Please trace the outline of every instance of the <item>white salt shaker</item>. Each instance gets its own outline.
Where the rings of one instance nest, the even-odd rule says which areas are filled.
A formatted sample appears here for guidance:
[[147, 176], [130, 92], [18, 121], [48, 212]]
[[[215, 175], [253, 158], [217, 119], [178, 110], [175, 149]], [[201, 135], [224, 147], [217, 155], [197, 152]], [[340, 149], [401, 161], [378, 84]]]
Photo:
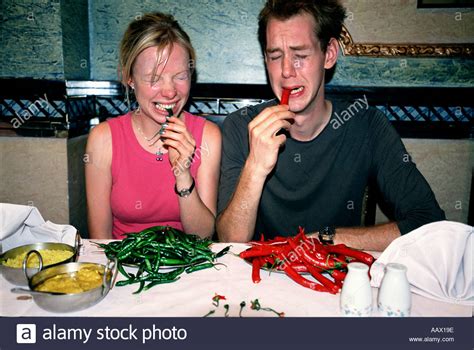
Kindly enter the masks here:
[[411, 305], [411, 297], [410, 286], [406, 275], [407, 269], [405, 265], [396, 263], [388, 263], [385, 268], [385, 272], [378, 295], [378, 308], [382, 316], [397, 317], [406, 317], [410, 315]]
[[348, 264], [348, 272], [343, 284], [340, 299], [340, 308], [343, 316], [354, 317], [365, 317], [370, 316], [372, 309], [372, 292], [368, 275], [368, 271], [369, 267], [365, 264], [358, 262], [353, 262]]

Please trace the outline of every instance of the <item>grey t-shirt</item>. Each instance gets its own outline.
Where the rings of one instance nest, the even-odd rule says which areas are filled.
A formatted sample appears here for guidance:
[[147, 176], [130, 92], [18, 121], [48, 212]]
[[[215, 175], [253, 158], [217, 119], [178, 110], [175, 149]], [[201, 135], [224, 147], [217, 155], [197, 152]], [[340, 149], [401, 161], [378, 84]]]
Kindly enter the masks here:
[[[403, 235], [426, 223], [445, 219], [444, 213], [440, 208], [430, 187], [409, 156], [397, 133], [383, 113], [374, 108], [368, 108], [362, 103], [333, 101], [333, 112], [327, 126], [314, 140], [303, 142], [288, 138], [284, 147], [280, 151], [276, 166], [267, 178], [260, 201], [254, 235], [256, 240], [262, 232], [267, 239], [277, 235], [288, 236], [296, 234], [299, 226], [304, 227], [306, 232], [314, 232], [326, 226], [345, 227], [360, 226], [362, 204], [365, 188], [370, 181], [376, 184], [384, 199], [385, 204]], [[265, 108], [277, 104], [275, 100], [258, 105], [244, 108], [229, 115], [223, 123], [223, 149], [218, 201], [218, 214], [225, 209], [237, 185], [240, 173], [249, 153], [249, 148], [247, 127], [249, 122]]]

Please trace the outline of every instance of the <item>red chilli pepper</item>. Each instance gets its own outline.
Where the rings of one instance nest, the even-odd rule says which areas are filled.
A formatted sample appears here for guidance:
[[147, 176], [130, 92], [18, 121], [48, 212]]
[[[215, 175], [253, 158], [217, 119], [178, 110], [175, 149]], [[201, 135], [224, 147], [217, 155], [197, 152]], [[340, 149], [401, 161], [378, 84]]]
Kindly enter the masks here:
[[226, 300], [226, 297], [221, 295], [218, 295], [216, 292], [213, 298], [212, 297], [213, 302], [213, 306], [214, 305], [217, 307], [219, 305], [219, 301], [222, 300]]
[[[291, 262], [291, 267], [296, 271], [299, 273], [307, 273], [308, 271], [307, 267], [302, 263], [296, 262], [292, 263]], [[283, 270], [283, 269], [280, 264], [279, 266], [278, 264], [277, 269], [278, 270]]]
[[316, 291], [324, 292], [328, 292], [328, 289], [324, 286], [318, 283], [316, 283], [307, 279], [303, 277], [294, 269], [288, 264], [283, 264], [281, 265], [283, 270], [285, 271], [287, 275], [297, 283], [303, 286]]
[[281, 236], [277, 236], [272, 239], [267, 240], [266, 242], [270, 244], [275, 243], [286, 243], [288, 238], [286, 237]]
[[278, 236], [273, 239], [266, 240], [262, 241], [263, 240], [255, 241], [250, 241], [249, 243], [253, 246], [261, 246], [281, 244], [286, 244], [287, 242], [287, 237]]
[[338, 256], [335, 254], [331, 255], [331, 256], [334, 260], [343, 264], [347, 264], [349, 262], [346, 260], [346, 256], [341, 255], [339, 256]]
[[289, 101], [290, 94], [291, 90], [289, 89], [283, 88], [282, 95], [280, 103], [280, 105], [288, 105]]
[[339, 281], [343, 281], [348, 273], [337, 270], [333, 269], [335, 270], [328, 270], [328, 272], [335, 280]]
[[312, 243], [313, 249], [314, 251], [319, 252], [326, 254], [328, 253], [327, 248], [326, 250], [326, 245], [324, 245], [315, 237], [308, 237], [310, 238], [306, 238]]
[[304, 261], [304, 263], [312, 276], [325, 287], [326, 287], [331, 294], [337, 294], [340, 290], [341, 288], [335, 283], [334, 283], [327, 278], [322, 275], [315, 267], [308, 263]]
[[279, 245], [271, 246], [262, 245], [260, 246], [255, 246], [240, 253], [239, 256], [244, 259], [256, 257], [262, 257], [267, 256], [272, 254], [286, 251], [288, 248], [284, 246], [277, 246]]
[[253, 246], [251, 247], [255, 247], [274, 246], [285, 246], [287, 243], [286, 239], [283, 243], [283, 241], [270, 241], [262, 242], [254, 241], [248, 242]]
[[312, 265], [324, 269], [336, 269], [343, 268], [344, 264], [334, 260], [329, 254], [324, 257], [320, 253], [313, 251], [309, 251], [306, 249], [302, 249], [302, 258], [308, 262]]
[[[325, 287], [326, 287], [328, 291], [332, 294], [337, 294], [340, 288], [334, 283], [325, 277], [318, 271], [316, 267], [312, 265], [311, 261], [307, 258], [308, 254], [305, 254], [304, 248], [299, 250], [297, 246], [293, 240], [289, 239], [288, 242], [290, 246], [296, 254], [300, 256], [304, 264], [312, 276]], [[302, 249], [303, 253], [302, 254], [297, 251]]]
[[262, 267], [264, 263], [263, 259], [259, 258], [260, 257], [255, 257], [252, 261], [252, 279], [253, 283], [258, 283], [261, 281], [260, 272], [260, 268]]
[[[280, 263], [275, 264], [275, 260], [270, 257], [263, 257], [264, 261], [264, 266], [271, 270], [274, 269], [278, 271], [283, 271], [282, 265], [284, 264]], [[286, 263], [290, 263], [293, 269], [299, 273], [306, 273], [309, 271], [308, 270], [304, 264], [299, 261], [295, 262], [284, 262]]]
[[353, 258], [370, 266], [373, 264], [374, 260], [375, 260], [373, 256], [367, 253], [361, 251], [355, 250], [352, 249], [343, 244], [339, 244], [337, 245], [327, 245], [326, 248], [330, 254], [331, 253], [342, 254]]

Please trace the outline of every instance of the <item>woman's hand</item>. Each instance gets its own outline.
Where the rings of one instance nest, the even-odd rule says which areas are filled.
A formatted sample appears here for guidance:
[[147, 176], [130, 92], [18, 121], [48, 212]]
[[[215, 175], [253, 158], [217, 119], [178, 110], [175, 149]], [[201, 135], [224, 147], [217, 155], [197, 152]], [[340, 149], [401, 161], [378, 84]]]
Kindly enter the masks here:
[[163, 145], [168, 151], [169, 159], [173, 169], [173, 173], [176, 178], [180, 177], [184, 172], [189, 173], [189, 169], [192, 163], [196, 145], [196, 143], [193, 137], [186, 127], [184, 122], [180, 119], [172, 115], [167, 121], [168, 125], [165, 130], [164, 134], [162, 135]]

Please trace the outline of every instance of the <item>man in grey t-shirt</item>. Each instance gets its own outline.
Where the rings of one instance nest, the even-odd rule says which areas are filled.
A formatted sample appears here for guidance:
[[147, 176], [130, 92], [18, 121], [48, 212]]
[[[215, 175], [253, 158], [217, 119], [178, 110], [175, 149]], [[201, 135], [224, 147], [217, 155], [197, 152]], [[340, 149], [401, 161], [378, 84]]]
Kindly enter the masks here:
[[[382, 250], [394, 239], [426, 223], [445, 219], [429, 186], [409, 158], [399, 137], [381, 112], [368, 107], [367, 99], [348, 103], [325, 100], [325, 71], [335, 66], [339, 50], [337, 41], [341, 33], [345, 10], [337, 1], [301, 1], [269, 0], [260, 14], [259, 33], [271, 86], [276, 96], [281, 98], [283, 89], [291, 90], [289, 105], [279, 105], [273, 102], [240, 110], [227, 117], [223, 127], [223, 149], [218, 206], [217, 231], [219, 239], [223, 241], [245, 242], [257, 238], [261, 232], [267, 237], [296, 234], [299, 225], [305, 227], [307, 232], [315, 232], [329, 226], [335, 229], [334, 242], [368, 250]], [[394, 221], [371, 227], [360, 227], [360, 210], [365, 187], [370, 180], [376, 182], [393, 214]]]

